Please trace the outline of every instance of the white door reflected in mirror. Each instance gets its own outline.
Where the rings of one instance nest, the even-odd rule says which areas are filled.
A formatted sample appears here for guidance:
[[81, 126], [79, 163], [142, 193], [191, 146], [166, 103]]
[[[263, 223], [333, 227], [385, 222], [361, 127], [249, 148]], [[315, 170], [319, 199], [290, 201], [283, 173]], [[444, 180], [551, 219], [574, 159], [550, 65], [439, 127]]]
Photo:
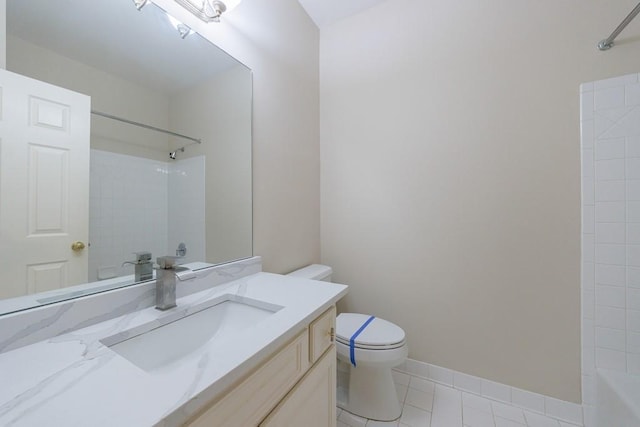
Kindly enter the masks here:
[[3, 284], [0, 288], [0, 298], [7, 298], [51, 290], [87, 282], [88, 255], [76, 243], [88, 240], [89, 228], [88, 224], [90, 101], [88, 96], [45, 83], [4, 70], [0, 70], [1, 99], [3, 116], [0, 131], [0, 256], [3, 261]]

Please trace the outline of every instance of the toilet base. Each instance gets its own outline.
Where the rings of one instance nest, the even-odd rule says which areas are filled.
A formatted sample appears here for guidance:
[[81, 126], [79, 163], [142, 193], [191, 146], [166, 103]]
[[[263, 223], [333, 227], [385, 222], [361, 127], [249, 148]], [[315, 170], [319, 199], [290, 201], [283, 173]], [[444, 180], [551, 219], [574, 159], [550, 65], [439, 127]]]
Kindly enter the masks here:
[[392, 377], [391, 368], [371, 368], [364, 365], [360, 365], [356, 367], [350, 366], [350, 371], [348, 389], [348, 395], [345, 402], [338, 402], [339, 407], [353, 414], [369, 419], [381, 421], [392, 421], [397, 419], [401, 416], [402, 410], [398, 398], [394, 382]]

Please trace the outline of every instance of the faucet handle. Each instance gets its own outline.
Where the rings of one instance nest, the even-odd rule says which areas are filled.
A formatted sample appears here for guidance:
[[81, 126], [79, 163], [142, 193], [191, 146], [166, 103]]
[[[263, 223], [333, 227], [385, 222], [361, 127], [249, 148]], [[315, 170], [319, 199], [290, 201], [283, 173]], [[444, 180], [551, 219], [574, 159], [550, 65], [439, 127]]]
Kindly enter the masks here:
[[134, 252], [136, 262], [141, 263], [150, 262], [152, 258], [152, 253], [147, 251], [144, 251], [140, 252]]
[[159, 266], [160, 269], [174, 269], [177, 265], [177, 260], [181, 258], [182, 257], [174, 256], [164, 256], [162, 257], [157, 257], [156, 261]]

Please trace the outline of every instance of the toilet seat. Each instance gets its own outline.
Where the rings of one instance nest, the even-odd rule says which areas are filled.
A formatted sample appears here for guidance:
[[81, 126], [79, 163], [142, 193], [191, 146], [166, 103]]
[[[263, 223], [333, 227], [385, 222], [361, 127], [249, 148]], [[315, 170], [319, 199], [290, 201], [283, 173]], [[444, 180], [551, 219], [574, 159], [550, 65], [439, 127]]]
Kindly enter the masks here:
[[[364, 350], [374, 350], [372, 351], [381, 350], [392, 350], [395, 348], [399, 348], [405, 345], [405, 341], [395, 344], [383, 345], [370, 345], [354, 344], [353, 347], [358, 348]], [[336, 337], [336, 342], [349, 346], [351, 341]]]
[[[404, 346], [407, 342], [403, 341], [395, 344], [387, 345], [376, 345], [370, 346], [358, 344], [354, 344], [354, 348], [358, 349], [378, 351], [376, 350], [390, 350], [398, 348]], [[342, 338], [336, 337], [336, 342], [343, 344], [350, 347], [350, 341]]]
[[[388, 321], [375, 317], [366, 327], [354, 340], [354, 347], [367, 350], [389, 350], [399, 348], [405, 345], [405, 333], [400, 327]], [[351, 342], [351, 338], [371, 316], [357, 313], [341, 313], [336, 320], [336, 341], [342, 344], [349, 346]]]

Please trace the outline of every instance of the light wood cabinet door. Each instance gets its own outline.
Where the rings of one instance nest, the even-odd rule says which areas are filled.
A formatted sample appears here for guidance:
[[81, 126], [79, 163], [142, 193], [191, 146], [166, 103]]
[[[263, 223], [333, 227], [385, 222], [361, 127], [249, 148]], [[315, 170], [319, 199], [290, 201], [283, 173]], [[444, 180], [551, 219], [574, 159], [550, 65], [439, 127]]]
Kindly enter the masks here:
[[307, 329], [245, 380], [198, 416], [198, 417], [185, 425], [189, 427], [243, 427], [256, 426], [269, 412], [291, 389], [307, 370], [309, 366], [308, 357], [308, 331]]
[[313, 363], [320, 358], [325, 351], [334, 341], [335, 332], [336, 310], [335, 305], [330, 308], [311, 323], [309, 327], [309, 342], [310, 346], [309, 351], [310, 362]]
[[260, 425], [262, 427], [289, 427], [293, 426], [316, 427], [336, 427], [336, 355], [335, 346], [332, 346], [294, 388]]

